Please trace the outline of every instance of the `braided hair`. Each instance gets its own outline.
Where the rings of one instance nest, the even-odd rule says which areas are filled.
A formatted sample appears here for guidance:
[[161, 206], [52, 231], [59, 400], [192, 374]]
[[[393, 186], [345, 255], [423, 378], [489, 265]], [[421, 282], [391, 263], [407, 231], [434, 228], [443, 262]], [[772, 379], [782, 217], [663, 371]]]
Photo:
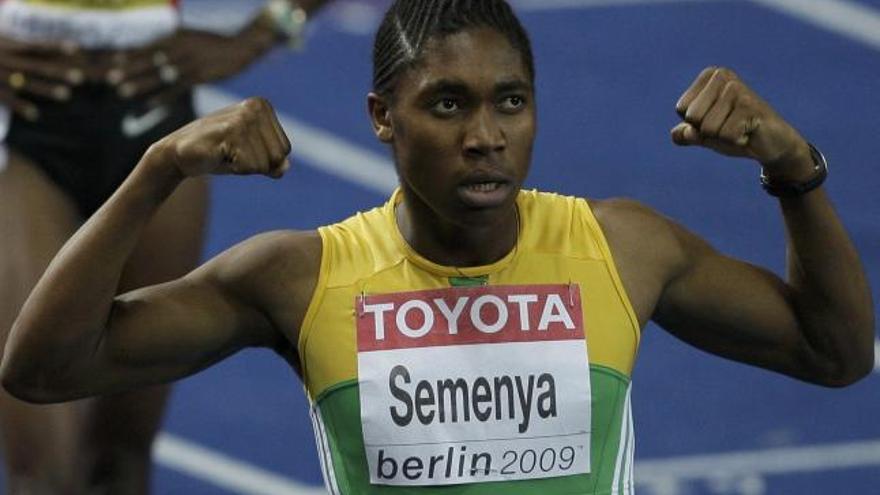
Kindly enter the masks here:
[[512, 10], [505, 0], [396, 0], [385, 15], [376, 35], [373, 53], [373, 91], [382, 96], [392, 96], [398, 77], [418, 60], [427, 41], [434, 36], [447, 36], [469, 28], [486, 27], [494, 29], [504, 36], [520, 54], [530, 79], [535, 80], [534, 64], [530, 41], [525, 30]]

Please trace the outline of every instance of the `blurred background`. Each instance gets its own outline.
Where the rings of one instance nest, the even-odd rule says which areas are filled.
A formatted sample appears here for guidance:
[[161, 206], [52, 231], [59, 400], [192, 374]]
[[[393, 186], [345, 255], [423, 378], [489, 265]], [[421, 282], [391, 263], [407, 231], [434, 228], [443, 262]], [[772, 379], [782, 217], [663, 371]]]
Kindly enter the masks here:
[[[529, 187], [597, 198], [628, 195], [682, 222], [725, 252], [780, 272], [784, 266], [783, 231], [775, 201], [761, 190], [755, 165], [672, 145], [668, 131], [677, 121], [674, 102], [707, 64], [731, 67], [825, 153], [831, 166], [827, 187], [860, 251], [874, 287], [875, 306], [880, 302], [880, 118], [880, 0], [513, 0], [532, 37], [537, 62], [539, 130]], [[645, 332], [634, 379], [633, 400], [637, 435], [636, 476], [640, 493], [649, 495], [875, 493], [880, 483], [880, 375], [876, 373], [849, 389], [828, 390], [709, 356], [682, 344], [652, 325]], [[310, 21], [306, 48], [301, 54], [279, 49], [244, 74], [221, 85], [201, 88], [197, 99], [204, 112], [255, 94], [267, 97], [277, 108], [294, 143], [293, 170], [280, 182], [259, 178], [216, 178], [206, 258], [258, 232], [273, 229], [311, 229], [381, 203], [396, 184], [389, 154], [373, 137], [366, 115], [365, 94], [370, 90], [372, 35], [388, 2], [380, 0], [340, 0]], [[177, 385], [163, 432], [156, 446], [155, 494], [310, 494], [323, 492], [307, 403], [296, 375], [271, 352], [247, 351]], [[232, 30], [263, 4], [255, 0], [183, 0], [184, 22], [216, 30]]]

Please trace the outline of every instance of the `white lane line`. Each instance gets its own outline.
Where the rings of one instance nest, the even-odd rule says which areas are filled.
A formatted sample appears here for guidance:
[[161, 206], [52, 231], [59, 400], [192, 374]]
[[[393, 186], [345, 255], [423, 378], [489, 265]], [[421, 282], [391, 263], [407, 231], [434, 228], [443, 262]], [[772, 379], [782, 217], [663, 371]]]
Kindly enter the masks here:
[[[345, 180], [352, 182], [383, 196], [389, 195], [397, 185], [398, 181], [394, 167], [391, 161], [382, 155], [350, 143], [328, 132], [302, 122], [286, 114], [278, 113], [279, 120], [293, 143], [292, 159], [295, 167], [299, 158], [303, 163]], [[196, 90], [195, 100], [199, 114], [209, 113], [242, 100], [242, 98], [210, 87], [201, 87]]]
[[874, 373], [880, 373], [880, 340], [875, 340], [874, 347]]
[[731, 0], [513, 0], [512, 3], [517, 11], [546, 11], [589, 8], [606, 7], [615, 7], [650, 4], [685, 3], [703, 2], [704, 3], [726, 1]]
[[876, 49], [880, 49], [880, 11], [853, 1], [845, 0], [750, 0], [753, 2], [786, 13], [804, 21], [855, 40]]
[[709, 480], [740, 475], [763, 475], [856, 468], [874, 466], [880, 466], [880, 440], [872, 440], [859, 442], [738, 452], [707, 455], [699, 455], [657, 460], [642, 460], [636, 464], [636, 480], [641, 483], [662, 482], [668, 480]]
[[323, 488], [302, 484], [203, 447], [169, 434], [163, 433], [158, 437], [153, 450], [154, 461], [160, 465], [233, 492], [244, 495], [327, 495]]

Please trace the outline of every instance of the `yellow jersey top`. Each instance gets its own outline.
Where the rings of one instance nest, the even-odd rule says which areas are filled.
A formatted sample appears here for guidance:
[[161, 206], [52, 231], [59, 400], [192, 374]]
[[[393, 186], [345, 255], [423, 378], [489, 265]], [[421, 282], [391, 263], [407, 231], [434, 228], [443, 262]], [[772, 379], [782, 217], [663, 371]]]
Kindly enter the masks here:
[[[586, 200], [538, 191], [520, 191], [516, 201], [520, 221], [516, 247], [504, 257], [491, 265], [464, 268], [439, 265], [421, 256], [406, 243], [398, 229], [394, 212], [402, 196], [398, 190], [385, 205], [353, 216], [345, 221], [318, 229], [324, 245], [319, 279], [300, 332], [298, 348], [306, 391], [312, 404], [312, 416], [327, 487], [332, 493], [361, 494], [431, 493], [528, 494], [592, 494], [629, 493], [633, 487], [632, 467], [634, 439], [630, 401], [630, 379], [640, 339], [640, 327], [620, 279], [604, 235]], [[453, 448], [417, 459], [391, 459], [387, 450], [377, 459], [366, 459], [370, 446], [364, 444], [368, 397], [361, 397], [366, 349], [359, 329], [369, 312], [372, 307], [377, 338], [414, 343], [430, 330], [447, 332], [440, 339], [465, 335], [449, 316], [454, 313], [465, 321], [469, 314], [482, 332], [473, 332], [479, 339], [501, 331], [491, 323], [519, 315], [521, 335], [537, 335], [554, 321], [575, 321], [582, 325], [589, 362], [582, 378], [589, 381], [588, 407], [591, 411], [585, 430], [590, 430], [588, 473], [526, 477], [525, 470], [566, 468], [575, 451], [564, 448], [509, 452], [520, 477], [504, 479], [504, 459], [475, 458], [471, 472], [493, 474], [492, 482], [455, 482], [455, 468], [467, 475], [464, 446], [453, 457]], [[423, 422], [442, 420], [444, 411], [433, 409], [444, 385], [439, 379], [435, 391], [429, 384], [410, 396], [401, 388], [390, 389], [399, 400], [390, 410], [394, 414], [414, 406]], [[523, 287], [552, 291], [559, 289], [555, 300], [576, 303], [581, 310], [571, 318], [554, 311], [546, 297], [542, 316], [539, 309], [531, 323], [526, 322], [525, 297]], [[490, 386], [474, 386], [471, 396], [459, 378], [462, 394], [447, 390], [453, 400], [452, 413], [479, 415], [491, 409]], [[416, 319], [392, 310], [395, 294], [426, 294], [421, 300], [404, 303]], [[441, 348], [417, 342], [425, 362]], [[375, 482], [393, 472], [408, 486]], [[463, 307], [448, 305], [442, 295], [454, 293]], [[446, 348], [447, 357], [470, 348], [466, 345]], [[441, 303], [441, 311], [430, 314], [431, 300]], [[509, 300], [521, 303], [505, 309], [503, 293]], [[499, 389], [505, 378], [495, 377], [495, 394]], [[401, 384], [410, 384], [409, 375], [398, 375]], [[396, 324], [407, 335], [390, 334]], [[510, 392], [512, 418], [516, 393]], [[473, 309], [476, 299], [484, 302], [482, 309]], [[429, 460], [432, 478], [425, 480]], [[444, 364], [439, 362], [431, 368], [441, 370]], [[446, 416], [447, 422], [465, 419]]]

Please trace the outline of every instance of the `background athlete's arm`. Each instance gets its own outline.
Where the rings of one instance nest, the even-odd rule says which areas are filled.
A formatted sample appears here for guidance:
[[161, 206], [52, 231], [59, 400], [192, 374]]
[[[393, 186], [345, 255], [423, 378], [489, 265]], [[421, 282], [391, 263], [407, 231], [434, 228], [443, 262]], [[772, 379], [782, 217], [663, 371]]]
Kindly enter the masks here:
[[[649, 259], [654, 267], [634, 276], [627, 266], [632, 281], [627, 288], [634, 300], [648, 300], [645, 312], [673, 335], [714, 354], [775, 370], [809, 382], [830, 386], [847, 385], [868, 374], [873, 366], [874, 317], [870, 292], [857, 253], [824, 191], [820, 188], [801, 196], [781, 199], [780, 204], [787, 231], [787, 277], [784, 281], [770, 271], [723, 255], [684, 228], [646, 208], [625, 201], [612, 208], [617, 224], [626, 224], [626, 228], [611, 227], [609, 239], [624, 259], [636, 260], [640, 267]], [[683, 120], [671, 133], [676, 144], [705, 146], [726, 155], [750, 158], [760, 163], [773, 181], [804, 181], [815, 175], [813, 161], [805, 140], [730, 70], [713, 68], [704, 70], [678, 102], [677, 109]], [[652, 292], [644, 287], [658, 287]]]
[[289, 143], [267, 102], [254, 98], [190, 124], [155, 144], [112, 198], [63, 246], [29, 297], [11, 331], [2, 362], [3, 386], [22, 399], [40, 402], [60, 401], [172, 380], [202, 368], [246, 346], [280, 347], [291, 345], [281, 329], [295, 328], [300, 306], [275, 302], [307, 291], [320, 257], [320, 244], [313, 234], [268, 234], [239, 245], [181, 279], [117, 296], [119, 276], [149, 218], [183, 179], [208, 173], [265, 174], [278, 177], [286, 170]]
[[171, 102], [183, 92], [189, 90], [195, 85], [208, 83], [231, 77], [239, 73], [279, 44], [300, 44], [305, 34], [305, 22], [332, 0], [286, 0], [271, 7], [269, 3], [235, 34], [224, 34], [183, 26], [172, 35], [148, 46], [127, 52], [124, 57], [119, 57], [101, 78], [116, 87], [121, 97], [132, 98], [149, 96], [151, 106]]
[[0, 102], [25, 119], [33, 122], [41, 116], [38, 103], [47, 101], [66, 102], [72, 97], [74, 89], [86, 83], [111, 85], [123, 99], [150, 96], [153, 105], [169, 102], [193, 86], [234, 76], [280, 43], [291, 42], [278, 26], [289, 25], [304, 27], [296, 21], [285, 22], [285, 15], [296, 17], [300, 9], [310, 18], [331, 0], [285, 0], [291, 11], [273, 14], [268, 4], [236, 33], [229, 35], [182, 27], [169, 36], [147, 46], [121, 51], [105, 58], [78, 47], [75, 39], [62, 43], [26, 42], [0, 36]]

